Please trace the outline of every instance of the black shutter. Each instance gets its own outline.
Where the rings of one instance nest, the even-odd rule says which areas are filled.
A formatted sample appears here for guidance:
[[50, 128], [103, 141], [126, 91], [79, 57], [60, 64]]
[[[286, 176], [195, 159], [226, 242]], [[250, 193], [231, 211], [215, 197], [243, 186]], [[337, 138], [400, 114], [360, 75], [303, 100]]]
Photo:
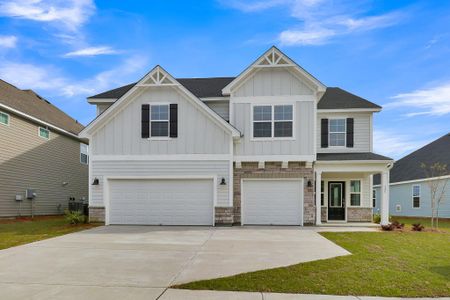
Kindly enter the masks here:
[[179, 105], [175, 104], [170, 104], [170, 137], [172, 138], [176, 138], [178, 133], [178, 115], [177, 110], [178, 112], [177, 106]]
[[141, 137], [144, 138], [148, 138], [150, 137], [149, 132], [149, 123], [150, 105], [148, 104], [143, 104], [141, 108]]
[[321, 119], [321, 147], [323, 148], [327, 148], [328, 146], [328, 119]]
[[346, 137], [347, 135], [346, 142], [346, 146], [349, 147], [353, 147], [354, 145], [354, 119], [352, 118], [347, 118], [346, 121], [347, 128]]

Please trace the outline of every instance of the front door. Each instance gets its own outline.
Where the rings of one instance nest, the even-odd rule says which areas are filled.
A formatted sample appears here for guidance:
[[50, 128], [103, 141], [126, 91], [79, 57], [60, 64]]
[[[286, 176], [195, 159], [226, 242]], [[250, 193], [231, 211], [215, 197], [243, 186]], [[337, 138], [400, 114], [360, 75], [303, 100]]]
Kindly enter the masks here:
[[328, 220], [345, 220], [345, 182], [329, 182], [328, 185], [329, 192], [328, 195]]

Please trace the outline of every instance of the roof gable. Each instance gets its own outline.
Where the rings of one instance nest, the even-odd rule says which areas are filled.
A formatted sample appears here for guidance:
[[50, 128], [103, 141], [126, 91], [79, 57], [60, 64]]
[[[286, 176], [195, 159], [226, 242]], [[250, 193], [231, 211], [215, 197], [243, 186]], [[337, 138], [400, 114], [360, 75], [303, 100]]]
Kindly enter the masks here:
[[327, 87], [318, 80], [274, 46], [273, 46], [262, 55], [238, 76], [221, 90], [224, 95], [229, 95], [235, 89], [248, 79], [251, 75], [261, 68], [274, 67], [286, 68], [307, 84], [310, 87], [317, 92], [324, 93]]
[[211, 109], [182, 85], [166, 71], [158, 65], [149, 72], [140, 80], [130, 88], [127, 86], [127, 91], [118, 98], [105, 112], [101, 114], [88, 125], [79, 135], [83, 137], [88, 137], [98, 129], [102, 124], [121, 111], [126, 105], [133, 95], [138, 94], [142, 88], [149, 87], [159, 87], [166, 86], [176, 88], [186, 95], [188, 99], [215, 122], [220, 126], [232, 134], [233, 137], [240, 137], [240, 132], [218, 115]]

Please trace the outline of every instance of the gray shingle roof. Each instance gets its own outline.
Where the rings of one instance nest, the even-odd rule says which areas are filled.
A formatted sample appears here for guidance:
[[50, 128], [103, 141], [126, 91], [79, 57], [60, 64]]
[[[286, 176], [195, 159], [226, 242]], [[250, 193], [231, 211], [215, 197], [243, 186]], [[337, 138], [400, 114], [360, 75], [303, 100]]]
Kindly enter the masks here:
[[318, 104], [318, 109], [333, 109], [362, 108], [366, 108], [381, 109], [381, 106], [378, 105], [344, 90], [337, 87], [328, 87], [325, 93], [320, 100]]
[[84, 126], [49, 102], [49, 101], [41, 97], [32, 90], [22, 90], [0, 79], [0, 103], [26, 114], [65, 130], [76, 135], [84, 128]]
[[391, 158], [370, 152], [354, 153], [350, 153], [346, 152], [348, 153], [318, 153], [317, 156], [317, 160], [320, 161], [339, 161], [360, 160], [384, 160], [389, 161], [393, 159]]
[[[390, 172], [390, 182], [392, 183], [405, 181], [425, 178], [426, 176], [424, 170], [420, 167], [423, 162], [428, 166], [438, 162], [447, 165], [448, 173], [446, 174], [450, 174], [450, 133], [449, 133], [430, 143], [395, 162], [394, 166]], [[380, 184], [380, 176], [374, 176], [374, 184]]]
[[[367, 100], [339, 88], [333, 87], [328, 88], [318, 104], [318, 109], [336, 109], [359, 108], [367, 108], [380, 109], [381, 107]], [[196, 96], [199, 98], [214, 97], [219, 97], [223, 96], [221, 90], [232, 81], [236, 77], [215, 77], [211, 78], [181, 78], [177, 79], [180, 83]], [[133, 83], [114, 89], [89, 97], [89, 99], [118, 99], [132, 88], [137, 83]]]

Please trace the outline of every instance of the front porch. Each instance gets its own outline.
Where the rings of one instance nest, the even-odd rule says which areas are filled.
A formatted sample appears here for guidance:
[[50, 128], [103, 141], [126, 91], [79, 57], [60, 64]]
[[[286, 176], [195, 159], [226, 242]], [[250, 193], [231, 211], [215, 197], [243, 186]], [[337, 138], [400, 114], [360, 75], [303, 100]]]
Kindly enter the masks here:
[[354, 223], [365, 223], [372, 222], [373, 216], [373, 196], [372, 192], [373, 188], [372, 178], [374, 174], [381, 173], [382, 181], [381, 186], [382, 190], [381, 197], [381, 224], [387, 224], [389, 219], [389, 195], [388, 190], [389, 174], [389, 170], [392, 165], [392, 161], [388, 160], [338, 160], [318, 160], [315, 167], [316, 187], [315, 195], [316, 209], [316, 225], [327, 224], [332, 225]]

